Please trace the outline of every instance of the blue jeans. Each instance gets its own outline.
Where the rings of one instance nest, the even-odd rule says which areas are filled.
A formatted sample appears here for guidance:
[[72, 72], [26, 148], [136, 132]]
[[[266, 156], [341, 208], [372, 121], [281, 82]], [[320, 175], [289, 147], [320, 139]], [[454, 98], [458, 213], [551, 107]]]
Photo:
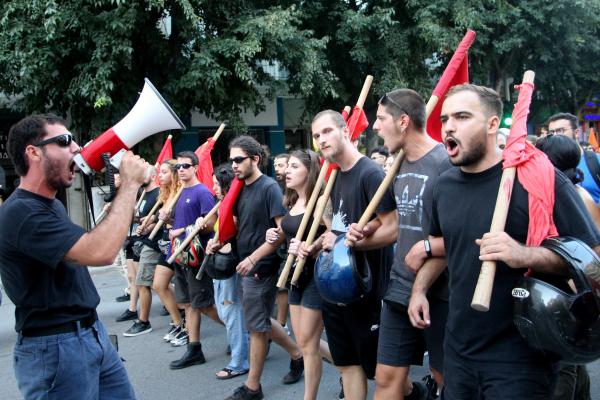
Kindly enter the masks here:
[[96, 321], [92, 327], [79, 330], [75, 332], [41, 337], [24, 337], [20, 335], [14, 349], [14, 368], [19, 389], [25, 399], [58, 399], [63, 400], [78, 399], [136, 399], [124, 366], [118, 354], [109, 339], [104, 326], [100, 321]]
[[248, 333], [244, 326], [243, 309], [240, 294], [240, 281], [241, 277], [235, 273], [231, 278], [224, 280], [213, 280], [216, 306], [219, 317], [226, 327], [228, 342], [231, 348], [231, 359], [229, 365], [226, 367], [234, 371], [246, 371], [249, 369], [248, 356]]

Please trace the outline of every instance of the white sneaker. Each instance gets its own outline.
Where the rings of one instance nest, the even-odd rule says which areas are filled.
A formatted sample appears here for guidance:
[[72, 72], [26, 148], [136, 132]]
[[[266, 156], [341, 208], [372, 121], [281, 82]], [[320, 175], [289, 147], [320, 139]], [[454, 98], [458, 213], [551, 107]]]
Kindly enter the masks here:
[[183, 329], [170, 341], [171, 345], [175, 347], [184, 346], [188, 344], [189, 340], [188, 332], [184, 329]]

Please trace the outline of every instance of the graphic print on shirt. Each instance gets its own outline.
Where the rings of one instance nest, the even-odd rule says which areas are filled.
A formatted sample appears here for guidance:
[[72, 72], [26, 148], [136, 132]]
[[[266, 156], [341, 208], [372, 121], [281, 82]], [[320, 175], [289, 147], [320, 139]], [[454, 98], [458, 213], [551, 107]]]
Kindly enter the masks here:
[[399, 228], [417, 231], [422, 231], [423, 206], [423, 194], [425, 190], [426, 183], [429, 178], [427, 175], [412, 173], [398, 175], [396, 186], [403, 188], [401, 193], [394, 193], [399, 217]]
[[333, 215], [332, 224], [332, 228], [331, 226], [332, 231], [337, 232], [347, 232], [350, 223], [348, 220], [347, 214], [343, 211], [343, 199], [341, 199], [337, 208]]

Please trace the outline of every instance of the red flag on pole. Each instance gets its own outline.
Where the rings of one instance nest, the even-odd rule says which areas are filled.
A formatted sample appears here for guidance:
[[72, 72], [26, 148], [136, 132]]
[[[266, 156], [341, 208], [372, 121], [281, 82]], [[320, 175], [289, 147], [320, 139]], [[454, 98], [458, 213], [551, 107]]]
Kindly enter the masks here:
[[[169, 160], [173, 158], [172, 139], [172, 135], [168, 135], [168, 136], [158, 156], [155, 164], [156, 168], [159, 168], [162, 163], [166, 160]], [[157, 173], [156, 183], [160, 185]]]
[[503, 168], [516, 167], [519, 180], [529, 195], [529, 221], [527, 241], [527, 245], [538, 246], [545, 238], [559, 235], [553, 220], [555, 172], [554, 168], [545, 154], [525, 140], [527, 133], [527, 117], [534, 87], [533, 83], [524, 83], [517, 87], [520, 91], [517, 103], [515, 105], [512, 116], [513, 122], [507, 142], [506, 147], [503, 152]]
[[428, 134], [434, 139], [441, 142], [441, 124], [440, 117], [442, 105], [447, 92], [452, 87], [460, 84], [469, 83], [468, 64], [468, 50], [474, 41], [476, 36], [475, 31], [468, 30], [460, 43], [441, 77], [432, 94], [438, 98], [439, 100], [429, 116], [427, 121], [427, 125], [426, 129]]
[[357, 140], [362, 132], [369, 126], [368, 120], [362, 108], [355, 105], [349, 118], [346, 117], [348, 128], [349, 128], [351, 141]]
[[233, 217], [233, 208], [237, 200], [239, 194], [244, 184], [244, 181], [240, 180], [236, 177], [232, 181], [231, 187], [223, 199], [219, 208], [218, 213], [219, 226], [218, 228], [219, 242], [224, 243], [236, 235], [236, 229]]
[[197, 172], [197, 176], [198, 180], [206, 186], [213, 195], [214, 193], [213, 188], [213, 168], [211, 156], [211, 152], [215, 144], [215, 140], [211, 137], [202, 145], [195, 151], [199, 161], [198, 166]]

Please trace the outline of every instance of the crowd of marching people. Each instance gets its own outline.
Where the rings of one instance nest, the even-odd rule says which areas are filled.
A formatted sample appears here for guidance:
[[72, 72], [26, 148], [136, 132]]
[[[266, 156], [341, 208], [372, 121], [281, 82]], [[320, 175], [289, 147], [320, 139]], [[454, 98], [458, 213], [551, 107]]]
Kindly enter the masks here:
[[[442, 144], [426, 134], [426, 103], [413, 89], [395, 89], [380, 98], [373, 129], [384, 143], [367, 157], [358, 150], [344, 115], [328, 109], [315, 115], [311, 123], [312, 137], [319, 153], [301, 148], [274, 157], [275, 180], [260, 171], [267, 159], [262, 145], [251, 136], [238, 136], [229, 143], [229, 162], [215, 167], [212, 188], [198, 181], [198, 156], [185, 150], [153, 167], [129, 152], [122, 160], [117, 193], [103, 222], [88, 233], [72, 224], [53, 196], [73, 181], [72, 157], [80, 150], [62, 119], [49, 115], [28, 117], [11, 127], [8, 150], [22, 179], [20, 188], [0, 207], [0, 269], [6, 292], [16, 306], [15, 373], [24, 398], [43, 398], [46, 393], [61, 394], [66, 398], [136, 398], [123, 365], [109, 343], [95, 310], [100, 300], [84, 265], [102, 265], [124, 247], [129, 288], [127, 309], [116, 320], [133, 324], [122, 331], [127, 338], [153, 331], [149, 316], [154, 290], [172, 322], [162, 339], [183, 351], [168, 367], [175, 370], [206, 363], [202, 347], [202, 317], [223, 325], [230, 353], [230, 363], [213, 372], [219, 381], [245, 375], [245, 381], [226, 399], [247, 400], [264, 398], [260, 379], [272, 341], [289, 353], [290, 363], [281, 383], [294, 385], [304, 376], [304, 399], [317, 399], [325, 358], [339, 370], [342, 399], [366, 399], [368, 379], [376, 380], [374, 399], [584, 399], [590, 396], [585, 361], [600, 354], [588, 338], [597, 338], [597, 296], [584, 285], [597, 285], [600, 244], [598, 198], [600, 191], [598, 156], [584, 151], [578, 144], [578, 118], [564, 112], [549, 118], [548, 133], [533, 146], [499, 131], [503, 103], [496, 91], [467, 83], [451, 88], [441, 105]], [[527, 325], [535, 304], [516, 314], [515, 301], [535, 301], [535, 290], [515, 291], [518, 286], [539, 283], [560, 289], [552, 300], [569, 299], [573, 316], [550, 312], [561, 327], [578, 324], [553, 337], [553, 328]], [[505, 160], [519, 151], [521, 155], [509, 200], [505, 228], [499, 231], [490, 230]], [[484, 261], [497, 263], [489, 311], [482, 312], [470, 306]], [[61, 374], [48, 372], [58, 368], [58, 353], [86, 354], [86, 367], [61, 365]], [[229, 202], [236, 229], [225, 241], [224, 214], [215, 211]], [[409, 379], [410, 366], [424, 364], [426, 354], [431, 374], [419, 382]], [[335, 165], [326, 188], [322, 180], [327, 165]], [[289, 272], [285, 266], [288, 258], [297, 260]], [[139, 203], [131, 229], [131, 211]], [[592, 262], [576, 268], [586, 256]], [[143, 199], [135, 199], [141, 185]], [[322, 190], [327, 195], [314, 204]]]

